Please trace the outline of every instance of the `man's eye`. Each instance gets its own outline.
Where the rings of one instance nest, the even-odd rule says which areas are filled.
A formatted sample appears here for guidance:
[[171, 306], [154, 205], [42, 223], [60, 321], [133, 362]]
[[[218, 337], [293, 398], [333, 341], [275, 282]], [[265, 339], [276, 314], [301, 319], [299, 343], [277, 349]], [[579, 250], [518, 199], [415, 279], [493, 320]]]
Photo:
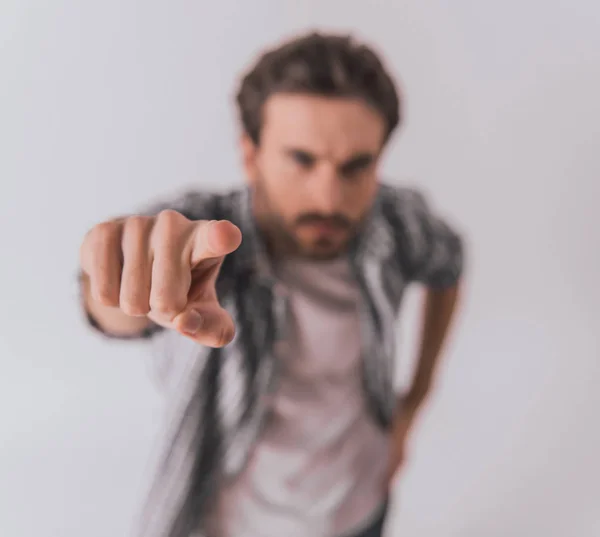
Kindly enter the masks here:
[[314, 163], [314, 158], [310, 155], [303, 152], [297, 151], [292, 153], [292, 157], [295, 161], [297, 163], [303, 167], [307, 168], [311, 167]]
[[369, 168], [373, 162], [372, 158], [368, 157], [363, 157], [347, 163], [343, 166], [340, 171], [342, 176], [350, 179], [355, 178], [365, 171], [369, 169]]
[[346, 179], [350, 180], [357, 179], [361, 176], [362, 172], [364, 172], [364, 168], [348, 168], [346, 169], [342, 169], [341, 172], [341, 176]]

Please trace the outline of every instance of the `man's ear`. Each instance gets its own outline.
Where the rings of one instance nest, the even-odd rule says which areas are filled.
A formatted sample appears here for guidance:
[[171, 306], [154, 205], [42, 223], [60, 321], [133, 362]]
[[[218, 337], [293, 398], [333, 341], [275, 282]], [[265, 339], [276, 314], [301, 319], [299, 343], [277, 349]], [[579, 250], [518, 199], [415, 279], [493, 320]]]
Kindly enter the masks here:
[[242, 158], [242, 165], [245, 172], [248, 183], [252, 185], [256, 181], [258, 174], [257, 162], [258, 148], [252, 139], [245, 133], [243, 133], [240, 138], [240, 147]]

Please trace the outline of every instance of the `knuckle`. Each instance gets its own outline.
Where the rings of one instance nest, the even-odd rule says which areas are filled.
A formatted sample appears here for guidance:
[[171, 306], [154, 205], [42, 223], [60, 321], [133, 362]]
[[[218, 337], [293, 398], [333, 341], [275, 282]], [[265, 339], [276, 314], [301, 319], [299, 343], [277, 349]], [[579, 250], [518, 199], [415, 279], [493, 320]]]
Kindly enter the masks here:
[[184, 216], [177, 212], [172, 210], [164, 210], [156, 216], [154, 227], [152, 234], [152, 240], [154, 248], [158, 250], [171, 250], [179, 246], [187, 231], [186, 220]]
[[92, 230], [91, 235], [99, 242], [104, 243], [110, 240], [114, 235], [117, 229], [117, 224], [114, 222], [103, 222], [96, 225]]
[[149, 304], [150, 310], [160, 315], [168, 318], [171, 320], [178, 314], [181, 308], [180, 308], [175, 300], [166, 296], [162, 293], [155, 293], [157, 294], [151, 298]]
[[158, 213], [156, 217], [156, 223], [161, 227], [168, 229], [172, 229], [180, 225], [184, 218], [181, 214], [174, 210], [170, 209], [165, 209]]
[[109, 286], [105, 285], [98, 286], [95, 294], [96, 296], [96, 301], [103, 305], [115, 307], [118, 306], [118, 298], [113, 290]]
[[143, 316], [149, 313], [149, 305], [141, 300], [137, 298], [133, 297], [127, 297], [122, 299], [120, 305], [121, 310], [127, 315], [132, 316]]
[[[103, 258], [107, 255], [112, 256], [120, 256], [120, 245], [116, 241], [119, 231], [119, 225], [113, 222], [104, 222], [95, 226], [88, 234], [85, 239], [81, 249], [80, 257], [88, 263], [94, 263]], [[115, 251], [117, 248], [119, 252]]]
[[135, 235], [140, 235], [145, 233], [149, 229], [151, 222], [151, 217], [141, 216], [136, 215], [130, 217], [126, 220], [125, 225], [127, 231]]

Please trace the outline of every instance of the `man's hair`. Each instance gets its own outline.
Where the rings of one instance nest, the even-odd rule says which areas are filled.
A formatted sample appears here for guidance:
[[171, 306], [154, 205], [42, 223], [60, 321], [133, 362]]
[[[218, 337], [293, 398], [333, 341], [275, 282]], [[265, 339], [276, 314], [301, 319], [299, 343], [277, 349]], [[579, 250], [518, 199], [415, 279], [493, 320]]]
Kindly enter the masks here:
[[353, 40], [350, 36], [312, 33], [294, 39], [265, 52], [243, 78], [237, 94], [237, 103], [243, 129], [253, 142], [258, 145], [262, 128], [264, 104], [270, 96], [279, 93], [309, 94], [330, 97], [345, 97], [361, 99], [380, 113], [386, 123], [386, 141], [398, 125], [400, 118], [400, 99], [394, 82], [375, 52], [366, 45]]

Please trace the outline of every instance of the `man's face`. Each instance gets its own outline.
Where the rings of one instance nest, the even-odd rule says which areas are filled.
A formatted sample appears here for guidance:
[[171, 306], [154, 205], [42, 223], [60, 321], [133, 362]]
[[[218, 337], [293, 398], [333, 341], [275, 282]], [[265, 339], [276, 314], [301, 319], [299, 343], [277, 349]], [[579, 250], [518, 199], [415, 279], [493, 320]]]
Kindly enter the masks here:
[[255, 196], [255, 213], [259, 223], [275, 248], [288, 254], [318, 259], [332, 258], [344, 252], [372, 204], [376, 195], [378, 182], [376, 168], [384, 142], [385, 124], [381, 116], [360, 100], [335, 98], [296, 94], [277, 94], [267, 100], [263, 113], [263, 126], [258, 148], [246, 136], [242, 143], [245, 168]]

